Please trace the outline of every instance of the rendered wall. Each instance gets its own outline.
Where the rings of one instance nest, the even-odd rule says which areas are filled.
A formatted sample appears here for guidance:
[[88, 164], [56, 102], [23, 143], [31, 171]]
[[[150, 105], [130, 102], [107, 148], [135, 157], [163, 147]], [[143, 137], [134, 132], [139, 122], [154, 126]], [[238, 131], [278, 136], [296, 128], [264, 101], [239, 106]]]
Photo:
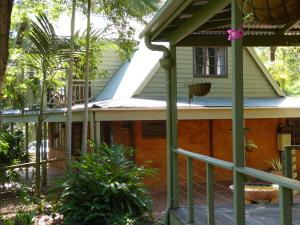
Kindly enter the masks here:
[[[231, 120], [214, 120], [210, 122], [207, 120], [186, 120], [184, 121], [179, 121], [179, 147], [190, 151], [213, 156], [216, 158], [228, 161], [232, 161], [232, 155]], [[247, 153], [246, 162], [248, 166], [258, 169], [266, 170], [270, 167], [266, 160], [279, 157], [279, 153], [276, 148], [276, 130], [278, 123], [278, 119], [252, 119], [246, 121], [246, 128], [250, 128], [247, 132], [247, 138], [255, 142], [258, 148], [255, 152]], [[152, 160], [152, 166], [159, 169], [159, 173], [155, 177], [147, 179], [146, 183], [150, 186], [153, 185], [164, 186], [166, 183], [166, 142], [165, 138], [143, 138], [141, 134], [141, 121], [137, 121], [135, 126], [136, 142], [136, 163], [142, 165], [144, 161]], [[232, 178], [232, 172], [216, 168], [215, 171], [217, 180], [228, 180]], [[179, 157], [179, 172], [180, 182], [184, 182], [184, 179], [186, 171], [186, 157]], [[196, 175], [195, 179], [204, 179], [205, 172], [203, 163], [194, 163]], [[210, 142], [210, 131], [213, 138]]]

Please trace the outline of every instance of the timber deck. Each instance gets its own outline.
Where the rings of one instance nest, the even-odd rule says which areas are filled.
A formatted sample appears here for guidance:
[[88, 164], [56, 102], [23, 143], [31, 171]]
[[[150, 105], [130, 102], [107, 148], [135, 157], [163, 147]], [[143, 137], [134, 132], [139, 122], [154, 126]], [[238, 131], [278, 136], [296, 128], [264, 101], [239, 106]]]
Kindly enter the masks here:
[[[280, 216], [279, 209], [279, 204], [256, 204], [254, 205], [246, 205], [246, 225], [280, 225], [279, 214]], [[234, 215], [233, 207], [226, 207], [215, 207], [215, 225], [234, 225], [234, 219], [233, 215]], [[171, 211], [172, 224], [184, 225], [188, 224], [188, 212], [187, 207], [182, 207]], [[205, 206], [195, 206], [195, 223], [192, 225], [207, 225], [207, 210]], [[293, 225], [300, 225], [300, 204], [295, 204], [293, 208]]]

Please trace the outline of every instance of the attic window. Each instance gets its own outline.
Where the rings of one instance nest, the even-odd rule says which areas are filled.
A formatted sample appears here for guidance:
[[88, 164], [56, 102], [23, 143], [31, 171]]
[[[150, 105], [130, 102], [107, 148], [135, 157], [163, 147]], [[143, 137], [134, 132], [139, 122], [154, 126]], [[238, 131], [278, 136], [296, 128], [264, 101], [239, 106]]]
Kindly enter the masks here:
[[203, 47], [195, 47], [193, 50], [194, 72], [194, 77], [227, 77], [227, 48], [204, 47]]

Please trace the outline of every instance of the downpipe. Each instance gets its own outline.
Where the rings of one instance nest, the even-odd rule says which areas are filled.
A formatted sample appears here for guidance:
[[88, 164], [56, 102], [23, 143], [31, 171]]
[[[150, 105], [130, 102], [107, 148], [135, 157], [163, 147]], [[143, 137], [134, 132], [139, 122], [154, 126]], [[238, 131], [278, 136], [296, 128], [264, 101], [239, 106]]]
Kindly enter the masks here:
[[167, 96], [166, 95], [167, 103], [167, 157], [167, 207], [165, 212], [164, 221], [164, 225], [169, 225], [170, 223], [170, 209], [172, 209], [173, 205], [173, 186], [172, 188], [173, 180], [173, 173], [172, 150], [172, 129], [171, 118], [172, 116], [170, 108], [170, 98], [169, 96], [171, 80], [171, 59], [170, 52], [168, 48], [162, 45], [155, 45], [151, 43], [151, 40], [149, 36], [145, 36], [145, 44], [147, 48], [153, 51], [159, 51], [163, 52], [163, 56], [159, 61], [161, 66], [165, 71], [166, 78]]

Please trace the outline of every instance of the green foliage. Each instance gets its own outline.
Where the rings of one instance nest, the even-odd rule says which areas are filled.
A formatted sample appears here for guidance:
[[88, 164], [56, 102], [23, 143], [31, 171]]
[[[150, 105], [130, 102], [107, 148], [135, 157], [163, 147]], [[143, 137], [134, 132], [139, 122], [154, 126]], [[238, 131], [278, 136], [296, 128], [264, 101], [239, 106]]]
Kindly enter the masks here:
[[280, 159], [278, 158], [276, 159], [272, 159], [268, 161], [266, 161], [272, 168], [274, 171], [282, 172], [283, 166]]
[[8, 68], [6, 72], [6, 76], [5, 81], [0, 91], [0, 109], [18, 109], [22, 110], [26, 107], [27, 103], [25, 96], [26, 92], [26, 85], [22, 79], [18, 70], [16, 67]]
[[299, 80], [300, 67], [299, 63], [300, 59], [300, 47], [277, 47], [275, 54], [275, 59], [273, 62], [270, 57], [270, 48], [256, 48], [256, 51], [267, 68], [271, 74], [285, 93], [292, 96], [300, 95], [299, 86], [300, 88], [300, 78]]
[[32, 225], [34, 221], [35, 213], [34, 211], [28, 211], [26, 212], [20, 211], [16, 214], [15, 218], [8, 219], [4, 219], [2, 222], [0, 219], [0, 223], [4, 225]]
[[24, 148], [24, 144], [23, 142], [24, 136], [22, 131], [15, 131], [11, 134], [8, 130], [2, 127], [1, 129], [0, 127], [0, 167], [2, 167], [15, 164], [22, 163], [26, 162], [28, 158], [27, 159], [26, 153]]
[[112, 224], [110, 222], [116, 215], [127, 215], [132, 219], [147, 213], [151, 215], [152, 209], [151, 197], [145, 189], [143, 182], [145, 177], [154, 173], [154, 169], [135, 166], [132, 160], [133, 154], [133, 149], [118, 145], [114, 145], [110, 147], [102, 143], [100, 146], [93, 146], [94, 150], [93, 153], [82, 156], [79, 162], [74, 162], [71, 170], [67, 173], [66, 180], [62, 186], [63, 193], [61, 200], [60, 212], [64, 215], [64, 220], [65, 224], [75, 224], [82, 225], [87, 224], [91, 225], [95, 224], [100, 225]]

